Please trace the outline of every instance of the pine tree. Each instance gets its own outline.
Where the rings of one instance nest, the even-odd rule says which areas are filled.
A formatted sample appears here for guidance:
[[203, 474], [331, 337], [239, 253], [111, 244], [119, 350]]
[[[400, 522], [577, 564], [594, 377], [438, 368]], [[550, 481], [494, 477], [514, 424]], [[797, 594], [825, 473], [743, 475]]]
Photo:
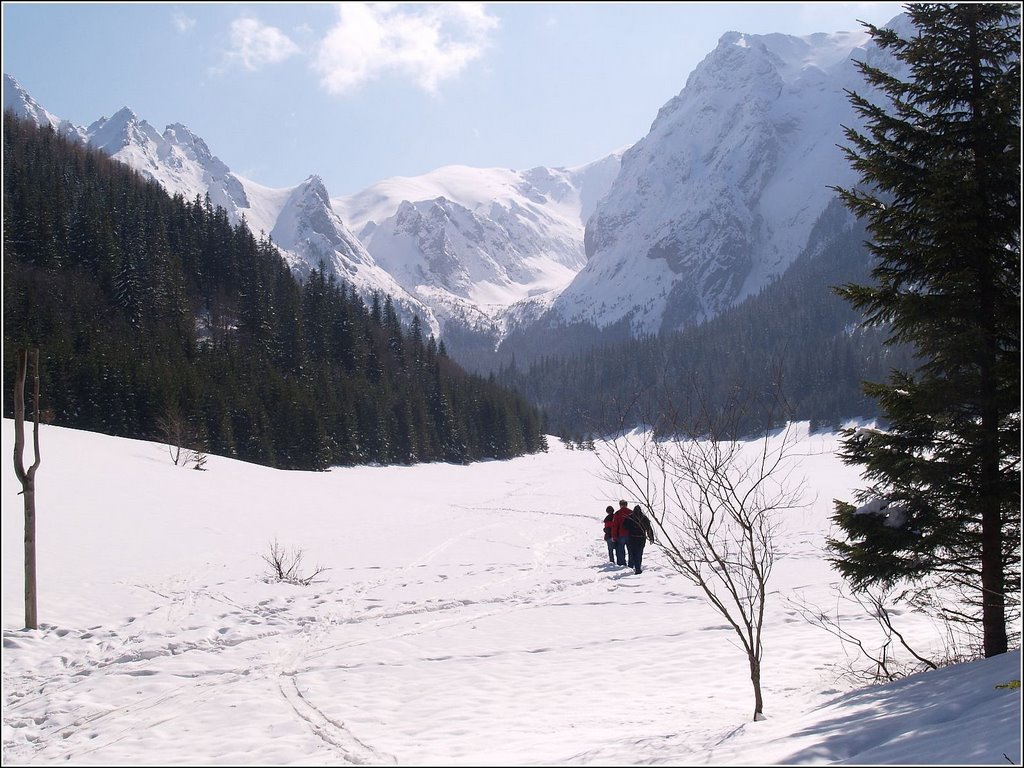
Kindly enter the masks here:
[[860, 176], [862, 187], [837, 190], [850, 210], [869, 223], [874, 285], [846, 285], [838, 292], [864, 314], [864, 325], [888, 328], [890, 343], [913, 343], [919, 364], [915, 371], [894, 371], [886, 384], [865, 384], [865, 391], [878, 402], [888, 424], [885, 430], [845, 430], [841, 456], [846, 463], [861, 466], [870, 487], [857, 492], [861, 507], [837, 501], [835, 519], [847, 540], [830, 539], [833, 562], [855, 589], [906, 582], [916, 586], [919, 596], [934, 598], [936, 586], [959, 588], [968, 606], [958, 617], [952, 605], [940, 609], [976, 632], [980, 624], [985, 657], [1008, 649], [1007, 623], [1019, 614], [1020, 484], [1020, 8], [1015, 4], [913, 4], [906, 7], [916, 35], [904, 40], [894, 30], [865, 25], [876, 42], [910, 68], [907, 81], [861, 63], [863, 78], [886, 98], [887, 106], [852, 92], [849, 100], [865, 122], [865, 132], [847, 128], [845, 155]]

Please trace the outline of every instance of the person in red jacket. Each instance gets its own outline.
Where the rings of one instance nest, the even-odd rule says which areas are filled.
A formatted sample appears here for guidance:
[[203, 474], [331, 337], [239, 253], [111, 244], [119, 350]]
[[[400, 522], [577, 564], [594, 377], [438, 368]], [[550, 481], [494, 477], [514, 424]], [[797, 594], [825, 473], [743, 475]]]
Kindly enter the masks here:
[[628, 563], [627, 556], [626, 546], [628, 539], [628, 533], [623, 527], [623, 521], [631, 512], [627, 501], [619, 500], [619, 509], [615, 511], [611, 524], [611, 533], [615, 543], [616, 564], [621, 566], [633, 567]]
[[604, 529], [604, 538], [607, 544], [609, 561], [614, 564], [615, 562], [615, 541], [611, 531], [611, 526], [614, 515], [614, 508], [610, 505], [606, 507], [606, 514], [603, 525]]

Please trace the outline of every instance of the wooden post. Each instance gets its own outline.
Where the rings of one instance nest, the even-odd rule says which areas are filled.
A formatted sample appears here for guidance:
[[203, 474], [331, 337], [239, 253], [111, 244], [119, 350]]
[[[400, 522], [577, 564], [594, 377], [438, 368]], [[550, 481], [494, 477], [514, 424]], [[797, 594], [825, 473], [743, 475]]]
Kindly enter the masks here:
[[33, 403], [34, 423], [34, 462], [26, 472], [23, 459], [24, 445], [24, 424], [25, 408], [24, 389], [29, 353], [24, 349], [18, 349], [17, 354], [17, 372], [14, 397], [15, 430], [14, 464], [17, 477], [21, 483], [24, 500], [25, 526], [24, 551], [25, 581], [25, 629], [38, 629], [37, 605], [35, 518], [35, 473], [40, 463], [39, 434], [39, 349], [32, 350], [34, 389]]

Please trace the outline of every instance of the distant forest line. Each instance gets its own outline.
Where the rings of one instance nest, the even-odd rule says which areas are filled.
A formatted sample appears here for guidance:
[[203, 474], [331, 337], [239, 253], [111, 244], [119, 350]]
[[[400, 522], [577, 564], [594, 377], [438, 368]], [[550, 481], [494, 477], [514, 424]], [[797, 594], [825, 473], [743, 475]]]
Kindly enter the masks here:
[[[625, 330], [617, 326], [598, 333], [593, 327], [551, 324], [511, 335], [501, 347], [496, 379], [518, 392], [545, 413], [550, 432], [576, 439], [647, 425], [667, 432], [696, 430], [734, 410], [737, 429], [751, 433], [786, 420], [807, 420], [815, 429], [836, 427], [848, 419], [878, 417], [877, 403], [862, 391], [862, 382], [886, 380], [892, 369], [911, 370], [917, 366], [910, 346], [886, 344], [886, 328], [861, 328], [862, 319], [832, 288], [849, 283], [869, 283], [871, 267], [864, 228], [855, 223], [836, 198], [818, 220], [807, 248], [784, 274], [753, 297], [698, 326], [672, 333], [624, 339]], [[608, 344], [596, 341], [601, 335], [615, 339]]]

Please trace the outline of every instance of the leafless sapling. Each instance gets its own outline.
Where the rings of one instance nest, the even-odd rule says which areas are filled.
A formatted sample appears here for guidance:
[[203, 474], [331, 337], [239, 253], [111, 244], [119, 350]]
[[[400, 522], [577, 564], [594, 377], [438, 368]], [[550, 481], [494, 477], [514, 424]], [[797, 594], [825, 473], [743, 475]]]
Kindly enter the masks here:
[[793, 423], [774, 428], [772, 412], [765, 416], [766, 425], [756, 436], [743, 438], [739, 428], [744, 422], [740, 399], [733, 408], [713, 410], [703, 407], [698, 419], [679, 420], [671, 411], [661, 411], [659, 424], [625, 431], [599, 453], [608, 478], [647, 507], [658, 534], [657, 546], [665, 553], [672, 568], [702, 590], [707, 600], [732, 628], [747, 656], [754, 697], [753, 720], [763, 720], [762, 667], [762, 637], [769, 580], [778, 551], [775, 537], [781, 513], [800, 507], [807, 481], [797, 476], [799, 439]]

